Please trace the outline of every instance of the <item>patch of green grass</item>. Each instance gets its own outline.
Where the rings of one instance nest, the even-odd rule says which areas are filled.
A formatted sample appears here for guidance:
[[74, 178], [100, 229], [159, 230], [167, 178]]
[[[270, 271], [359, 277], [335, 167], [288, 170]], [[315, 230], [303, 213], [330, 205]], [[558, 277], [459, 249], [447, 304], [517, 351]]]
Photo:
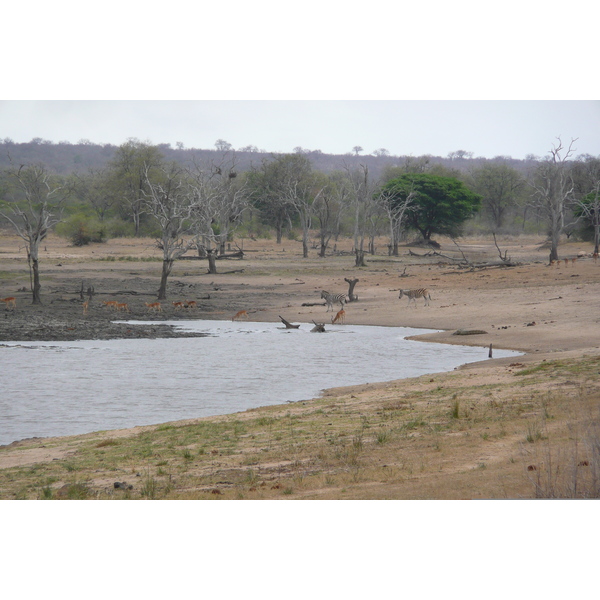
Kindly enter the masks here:
[[105, 440], [103, 440], [96, 444], [95, 448], [99, 448], [111, 446], [115, 446], [120, 445], [118, 441], [111, 438]]
[[451, 418], [455, 419], [459, 419], [460, 417], [460, 401], [458, 400], [454, 400], [454, 401], [451, 408]]
[[558, 363], [553, 361], [551, 362], [542, 362], [537, 365], [524, 369], [515, 372], [514, 375], [517, 376], [524, 376], [545, 371], [556, 368]]

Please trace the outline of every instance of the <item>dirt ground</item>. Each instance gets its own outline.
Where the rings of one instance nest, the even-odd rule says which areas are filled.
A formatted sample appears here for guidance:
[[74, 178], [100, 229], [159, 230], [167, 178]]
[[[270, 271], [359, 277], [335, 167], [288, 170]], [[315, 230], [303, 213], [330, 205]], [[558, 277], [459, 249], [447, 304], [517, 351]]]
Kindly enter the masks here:
[[[425, 420], [431, 426], [426, 435], [406, 434], [406, 419], [394, 429], [382, 421], [376, 425], [390, 432], [404, 432], [396, 447], [379, 434], [360, 436], [361, 459], [329, 470], [307, 469], [299, 476], [298, 466], [316, 460], [309, 441], [287, 462], [280, 456], [249, 463], [258, 478], [230, 485], [218, 485], [219, 477], [170, 491], [162, 497], [257, 498], [434, 498], [533, 497], [536, 488], [526, 467], [540, 468], [533, 458], [523, 459], [523, 430], [508, 431], [517, 418], [549, 411], [547, 402], [554, 402], [554, 420], [545, 419], [543, 440], [552, 439], [549, 430], [563, 431], [568, 423], [586, 423], [598, 405], [598, 389], [592, 374], [600, 372], [595, 362], [600, 354], [600, 263], [592, 260], [590, 243], [565, 243], [560, 247], [561, 264], [548, 266], [548, 250], [539, 237], [500, 237], [497, 244], [515, 266], [499, 266], [499, 252], [491, 239], [462, 239], [459, 247], [443, 238], [438, 252], [420, 247], [402, 247], [398, 257], [388, 257], [384, 239], [363, 268], [355, 268], [350, 239], [337, 242], [335, 254], [320, 260], [315, 249], [303, 260], [299, 241], [286, 240], [279, 246], [272, 240], [239, 240], [246, 256], [241, 260], [219, 260], [217, 274], [208, 275], [206, 260], [178, 260], [169, 280], [169, 297], [161, 314], [149, 313], [145, 303], [155, 302], [161, 270], [160, 254], [151, 240], [118, 239], [81, 248], [70, 247], [66, 241], [52, 235], [45, 241], [40, 257], [43, 305], [32, 305], [26, 256], [22, 241], [7, 231], [0, 236], [0, 297], [16, 296], [16, 308], [0, 306], [0, 366], [3, 341], [99, 339], [122, 337], [175, 337], [172, 328], [158, 324], [138, 328], [115, 323], [116, 313], [101, 303], [112, 300], [128, 304], [129, 313], [119, 313], [118, 318], [151, 320], [178, 319], [230, 319], [239, 310], [246, 310], [253, 321], [279, 321], [280, 315], [292, 323], [324, 323], [327, 328], [333, 327], [319, 291], [348, 292], [348, 280], [359, 279], [354, 290], [359, 300], [346, 305], [346, 323], [435, 329], [440, 332], [418, 336], [420, 340], [481, 346], [483, 359], [449, 374], [328, 391], [321, 399], [235, 415], [240, 423], [261, 415], [301, 415], [309, 410], [342, 402], [348, 415], [386, 415], [386, 408], [409, 397], [408, 407], [431, 405], [440, 388], [460, 390], [459, 422], [469, 401], [476, 412], [493, 385], [492, 401], [502, 404], [514, 396], [514, 371], [554, 364], [550, 377], [531, 378], [520, 386], [543, 404], [517, 414], [478, 425], [501, 427], [494, 444], [482, 428], [468, 443], [454, 444], [460, 431], [449, 431], [441, 444], [430, 413]], [[35, 497], [34, 488], [19, 492], [19, 470], [69, 460], [88, 436], [19, 441], [0, 449], [0, 470], [12, 483], [0, 483], [0, 498]], [[420, 298], [415, 306], [398, 297], [399, 290], [426, 287], [433, 298], [427, 307]], [[405, 444], [428, 440], [427, 452], [444, 448], [443, 462], [434, 457], [416, 468], [416, 457], [425, 450]], [[94, 434], [93, 440], [134, 438], [158, 427]], [[88, 476], [86, 486], [99, 498], [112, 485], [109, 473], [105, 478]], [[518, 359], [487, 359], [489, 344], [494, 348], [514, 349], [526, 353]], [[385, 475], [374, 467], [364, 448], [370, 444], [375, 451], [385, 446]], [[95, 292], [84, 315], [80, 291], [93, 286]], [[63, 475], [49, 484], [56, 496], [70, 482]], [[178, 309], [171, 302], [196, 300], [198, 308]], [[547, 400], [559, 384], [569, 393]], [[233, 467], [219, 450], [221, 470]], [[226, 422], [230, 417], [200, 419], [194, 422]], [[367, 359], [360, 364], [368, 380]], [[455, 392], [443, 402], [458, 402]], [[325, 410], [329, 428], [334, 416]], [[587, 361], [585, 370], [572, 367]], [[470, 265], [460, 264], [464, 254]], [[287, 478], [295, 485], [279, 484]], [[565, 404], [566, 396], [578, 399]]]

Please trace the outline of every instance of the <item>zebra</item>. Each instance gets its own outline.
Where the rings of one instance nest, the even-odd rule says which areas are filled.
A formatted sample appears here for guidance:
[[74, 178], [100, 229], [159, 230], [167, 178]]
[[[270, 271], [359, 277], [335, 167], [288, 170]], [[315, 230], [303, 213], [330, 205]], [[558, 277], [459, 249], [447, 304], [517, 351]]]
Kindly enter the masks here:
[[321, 298], [325, 299], [327, 306], [327, 313], [331, 308], [332, 312], [334, 303], [340, 303], [342, 310], [346, 302], [346, 294], [332, 294], [328, 291], [322, 290], [321, 294]]
[[424, 306], [428, 306], [431, 299], [430, 294], [428, 290], [423, 288], [418, 289], [406, 290], [400, 289], [399, 296], [400, 300], [404, 296], [408, 296], [408, 306], [412, 300], [415, 302], [415, 308], [416, 306], [416, 299], [422, 297], [424, 298], [425, 302]]

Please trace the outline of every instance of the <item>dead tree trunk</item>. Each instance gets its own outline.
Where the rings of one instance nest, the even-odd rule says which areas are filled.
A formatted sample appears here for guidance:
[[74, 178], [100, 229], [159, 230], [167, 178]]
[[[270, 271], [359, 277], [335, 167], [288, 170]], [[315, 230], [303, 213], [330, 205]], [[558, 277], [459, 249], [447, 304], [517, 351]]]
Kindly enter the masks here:
[[298, 324], [299, 325], [294, 325], [289, 322], [283, 318], [284, 317], [279, 316], [280, 319], [287, 329], [297, 329], [301, 326]]
[[358, 296], [354, 294], [354, 288], [359, 281], [359, 279], [355, 279], [351, 280], [345, 277], [345, 281], [349, 284], [349, 290], [347, 295], [349, 299], [349, 302], [353, 302], [358, 301]]

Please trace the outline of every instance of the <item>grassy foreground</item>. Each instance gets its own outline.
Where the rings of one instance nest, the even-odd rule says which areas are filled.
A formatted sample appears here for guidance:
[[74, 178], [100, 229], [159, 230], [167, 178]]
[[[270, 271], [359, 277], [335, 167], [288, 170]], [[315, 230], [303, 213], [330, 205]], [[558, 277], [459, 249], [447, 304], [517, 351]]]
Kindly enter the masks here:
[[[324, 397], [306, 402], [254, 409], [236, 414], [120, 431], [21, 442], [19, 450], [55, 452], [55, 459], [0, 469], [0, 499], [455, 499], [478, 498], [599, 497], [600, 412], [600, 355], [588, 355], [574, 359], [497, 365], [485, 384], [472, 385], [476, 366], [444, 374], [329, 391]], [[15, 449], [8, 447], [0, 449], [0, 460]]]

